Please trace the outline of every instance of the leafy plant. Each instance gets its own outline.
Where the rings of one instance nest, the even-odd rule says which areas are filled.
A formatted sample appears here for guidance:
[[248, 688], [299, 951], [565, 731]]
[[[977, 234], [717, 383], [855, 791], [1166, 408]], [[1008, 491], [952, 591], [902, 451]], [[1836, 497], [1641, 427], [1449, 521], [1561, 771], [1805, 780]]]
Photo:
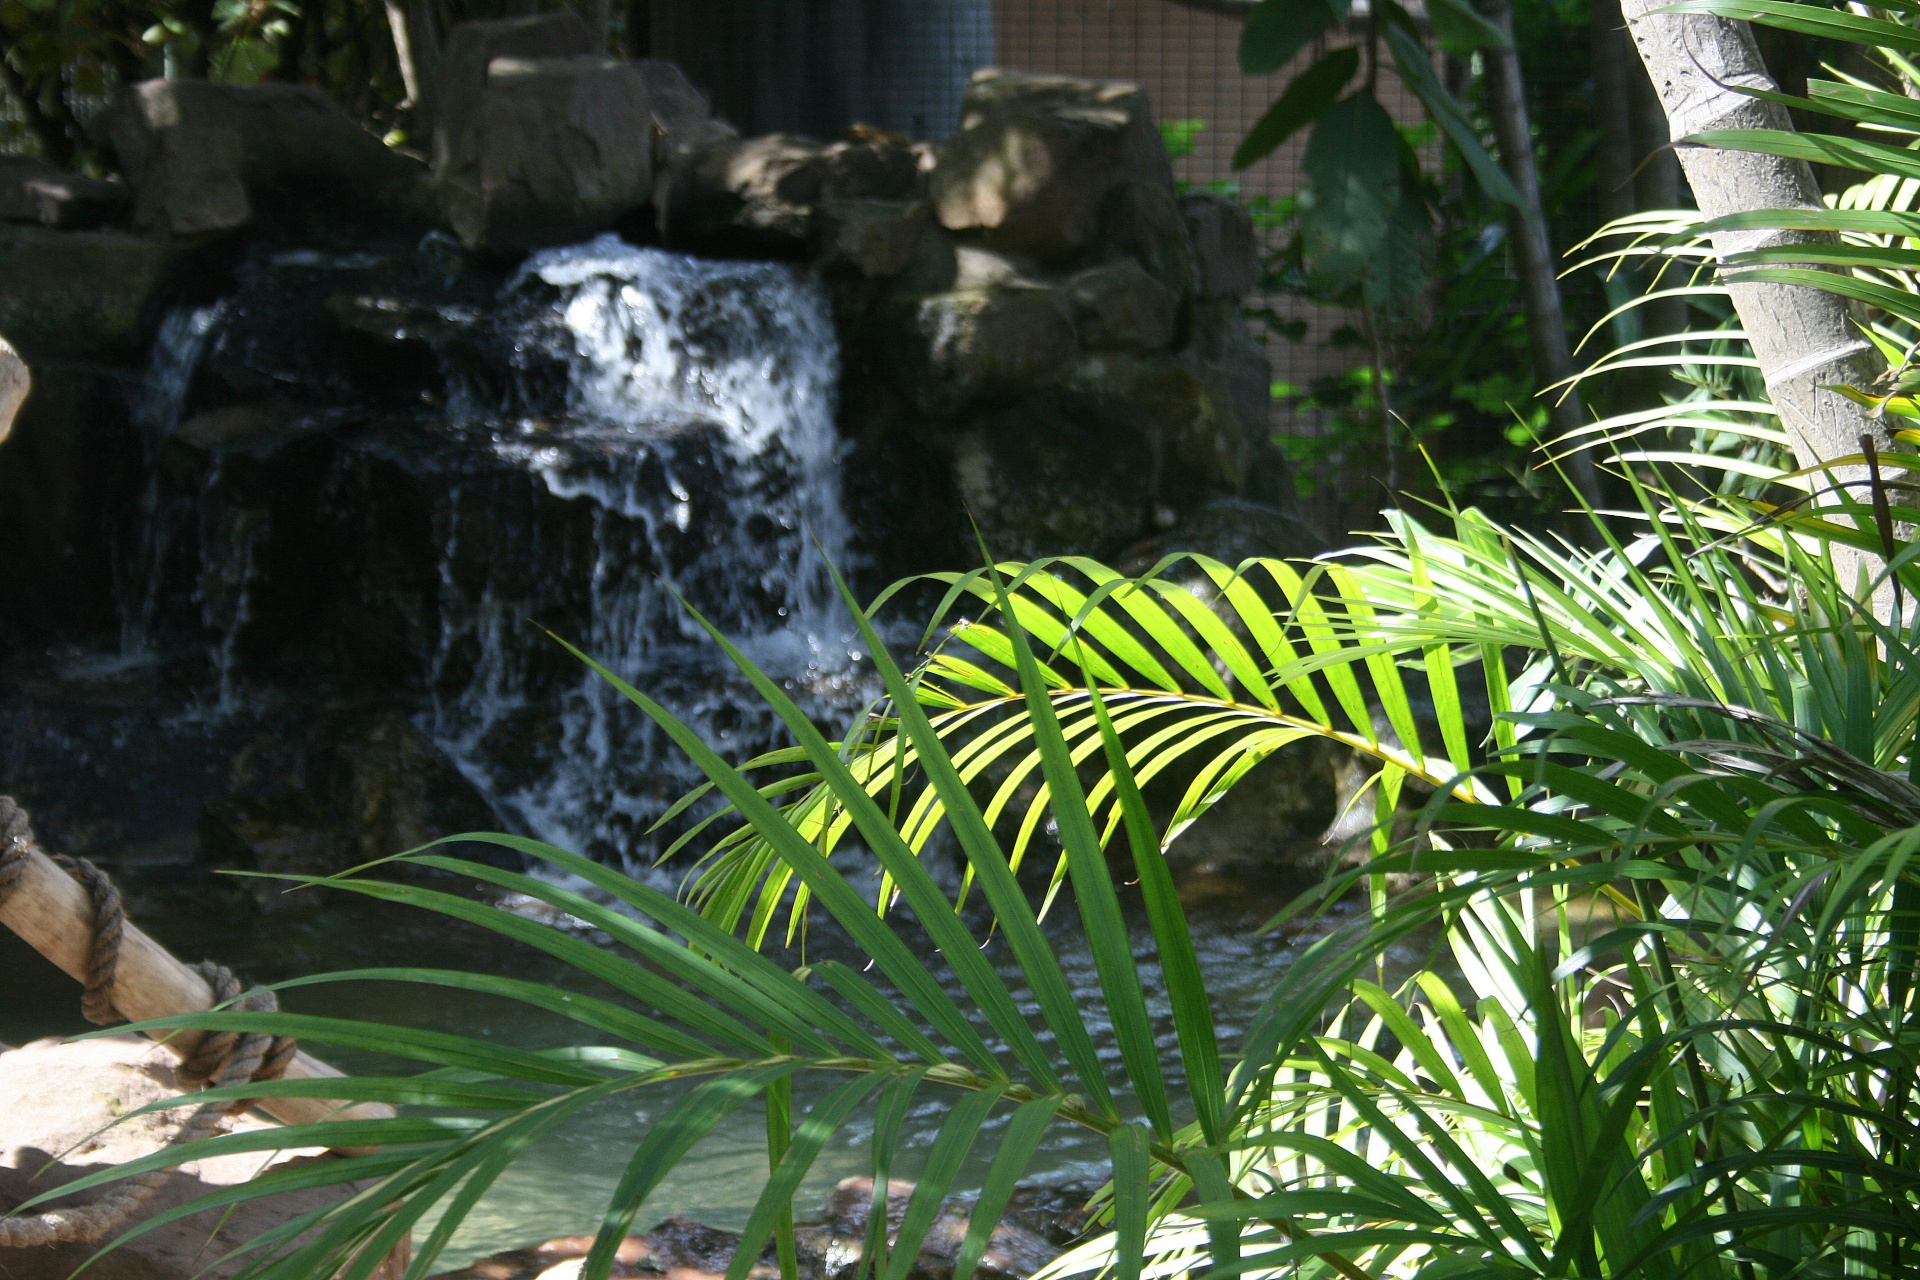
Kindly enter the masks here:
[[[1884, 1273], [1915, 1226], [1913, 918], [1920, 793], [1903, 775], [1920, 699], [1913, 633], [1864, 616], [1833, 573], [1816, 525], [1754, 524], [1755, 504], [1664, 504], [1648, 496], [1646, 533], [1601, 555], [1564, 549], [1462, 510], [1444, 534], [1403, 517], [1357, 561], [1197, 566], [1203, 589], [1117, 577], [1086, 561], [983, 570], [950, 583], [984, 610], [910, 677], [854, 610], [889, 697], [886, 714], [835, 745], [736, 650], [727, 650], [791, 730], [814, 789], [788, 778], [757, 787], [638, 690], [615, 683], [690, 752], [753, 835], [723, 843], [703, 915], [610, 869], [524, 839], [481, 836], [584, 879], [618, 908], [550, 882], [422, 850], [398, 858], [528, 895], [605, 932], [632, 960], [559, 929], [429, 887], [350, 876], [319, 883], [449, 914], [549, 952], [608, 987], [608, 999], [464, 973], [387, 969], [308, 979], [425, 981], [522, 1001], [572, 1019], [585, 1042], [532, 1052], [387, 1024], [222, 1010], [148, 1025], [282, 1032], [427, 1063], [424, 1074], [245, 1086], [235, 1096], [300, 1094], [403, 1103], [405, 1115], [221, 1138], [193, 1153], [325, 1144], [382, 1150], [262, 1179], [214, 1201], [367, 1178], [371, 1188], [254, 1243], [256, 1275], [360, 1275], [437, 1205], [412, 1273], [426, 1276], [467, 1210], [538, 1135], [618, 1093], [690, 1084], [640, 1143], [610, 1200], [587, 1276], [601, 1276], [665, 1172], [726, 1114], [764, 1095], [770, 1120], [768, 1181], [730, 1273], [740, 1276], [791, 1220], [793, 1192], [829, 1137], [873, 1105], [875, 1186], [892, 1171], [891, 1120], [922, 1089], [955, 1096], [891, 1249], [875, 1230], [862, 1266], [897, 1280], [992, 1112], [1010, 1111], [957, 1273], [970, 1275], [998, 1209], [1050, 1126], [1067, 1122], [1101, 1132], [1112, 1146], [1107, 1235], [1068, 1256], [1059, 1270], [1522, 1276]], [[1383, 816], [1414, 786], [1430, 790], [1410, 839], [1377, 832], [1374, 857], [1327, 886], [1372, 885], [1374, 910], [1313, 947], [1261, 1012], [1234, 1059], [1223, 1053], [1162, 847], [1259, 753], [1302, 733], [1329, 736], [1377, 759]], [[870, 974], [823, 962], [790, 974], [737, 937], [752, 883], [792, 882], [874, 961]], [[1098, 971], [1102, 1000], [1073, 1000], [1014, 866], [1041, 817], [1050, 817]], [[941, 893], [916, 851], [935, 818], [949, 825], [1021, 979], [1010, 987], [981, 954], [979, 927]], [[1388, 948], [1437, 924], [1449, 932], [1465, 981], [1427, 972], [1394, 993], [1363, 980]], [[855, 892], [828, 855], [853, 830], [886, 870], [885, 917]], [[1142, 799], [1140, 784], [1181, 757], [1206, 761], [1166, 830]], [[1045, 786], [1015, 809], [1005, 784], [984, 804], [970, 785], [990, 749]], [[1135, 879], [1158, 966], [1140, 967], [1118, 897]], [[1144, 998], [1163, 989], [1179, 1035], [1177, 1061], [1156, 1053]], [[1464, 692], [1479, 684], [1497, 716], [1490, 741], [1470, 738]], [[757, 938], [785, 896], [763, 889], [748, 920]], [[1094, 1015], [1113, 1025], [1117, 1062], [1093, 1051]], [[171, 1151], [76, 1184], [71, 1190], [184, 1157]], [[1425, 877], [1426, 892], [1388, 897], [1392, 875]]]

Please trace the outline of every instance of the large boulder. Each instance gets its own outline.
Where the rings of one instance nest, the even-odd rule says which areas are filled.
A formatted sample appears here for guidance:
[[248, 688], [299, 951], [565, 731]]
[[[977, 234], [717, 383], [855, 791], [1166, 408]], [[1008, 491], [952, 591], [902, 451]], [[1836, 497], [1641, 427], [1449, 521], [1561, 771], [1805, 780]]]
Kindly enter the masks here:
[[981, 289], [966, 289], [933, 295], [914, 301], [913, 339], [923, 362], [903, 364], [900, 371], [917, 382], [921, 400], [931, 406], [957, 406], [986, 393], [1043, 387], [1063, 380], [1072, 369], [1077, 348], [1071, 299], [1061, 290], [1037, 285]]
[[[479, 91], [450, 92], [434, 168], [442, 216], [469, 248], [509, 252], [577, 241], [609, 227], [647, 202], [652, 188], [653, 128], [645, 76], [630, 63], [598, 56], [539, 57], [500, 55], [487, 60]], [[476, 23], [455, 30], [448, 63], [459, 67], [464, 80], [485, 41], [470, 29], [501, 24]]]
[[[655, 192], [663, 238], [673, 247], [730, 254], [795, 256], [812, 252], [821, 236], [817, 224], [823, 217], [844, 222], [851, 204], [883, 203], [904, 206], [918, 201], [924, 185], [917, 152], [902, 140], [883, 135], [850, 139], [825, 145], [799, 135], [777, 134], [741, 139], [721, 122], [688, 117], [667, 134], [670, 170]], [[823, 214], [829, 206], [842, 206], [836, 214]]]
[[94, 179], [23, 156], [0, 156], [0, 220], [33, 223], [65, 229], [84, 229], [100, 226], [119, 212], [128, 198], [124, 183]]
[[976, 231], [993, 244], [1046, 257], [1068, 256], [1094, 240], [1102, 202], [1115, 186], [1130, 181], [1145, 182], [1173, 193], [1170, 167], [1144, 89], [1131, 83], [988, 69], [977, 73], [965, 93], [960, 129], [940, 145], [931, 178], [931, 193], [940, 222], [952, 231]]
[[233, 231], [265, 213], [308, 229], [335, 222], [425, 225], [432, 216], [424, 166], [383, 144], [317, 88], [282, 83], [232, 84], [203, 80], [175, 79], [140, 82], [123, 91], [109, 114], [106, 130], [133, 190], [132, 213], [136, 226], [179, 237]]
[[[165, 1145], [188, 1111], [156, 1112], [125, 1119], [135, 1108], [184, 1094], [170, 1051], [131, 1035], [63, 1044], [48, 1039], [0, 1055], [0, 1185], [0, 1213], [85, 1175], [152, 1153]], [[223, 1208], [216, 1207], [160, 1225], [89, 1263], [102, 1241], [0, 1251], [0, 1273], [12, 1280], [63, 1280], [81, 1269], [100, 1280], [225, 1280], [253, 1260], [253, 1254], [232, 1255], [236, 1248], [309, 1212], [318, 1212], [354, 1190], [348, 1186], [292, 1191]], [[289, 1170], [333, 1157], [310, 1147], [272, 1156], [244, 1152], [193, 1160], [181, 1165], [127, 1226], [135, 1226], [190, 1201], [246, 1182], [268, 1170]], [[407, 1269], [404, 1245], [375, 1270], [372, 1280], [397, 1280]], [[106, 1192], [99, 1188], [55, 1201], [52, 1208], [92, 1203]], [[233, 1132], [270, 1128], [269, 1122], [244, 1115], [229, 1122]]]
[[27, 224], [0, 224], [0, 329], [28, 357], [99, 359], [133, 355], [140, 347], [157, 298], [180, 259], [178, 251], [162, 240], [110, 231], [66, 232]]
[[[951, 470], [962, 525], [971, 517], [993, 556], [1025, 560], [1053, 554], [1107, 554], [1138, 539], [1148, 526], [1153, 486], [1151, 446], [1143, 433], [1092, 406], [1071, 398], [1034, 396], [971, 420], [958, 433], [952, 445]], [[973, 544], [969, 528], [960, 541], [971, 550]]]

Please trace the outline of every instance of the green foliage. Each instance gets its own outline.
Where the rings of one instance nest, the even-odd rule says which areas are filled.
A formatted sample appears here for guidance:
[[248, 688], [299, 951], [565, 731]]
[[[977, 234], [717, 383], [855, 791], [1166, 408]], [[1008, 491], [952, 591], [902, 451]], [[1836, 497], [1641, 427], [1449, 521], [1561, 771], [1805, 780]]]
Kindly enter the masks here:
[[[1920, 794], [1904, 777], [1920, 704], [1920, 629], [1874, 621], [1838, 581], [1827, 548], [1874, 528], [1869, 504], [1841, 502], [1771, 521], [1755, 499], [1676, 502], [1646, 493], [1642, 533], [1601, 553], [1578, 552], [1463, 510], [1433, 528], [1403, 517], [1359, 556], [1304, 565], [1181, 558], [1204, 586], [1119, 577], [1086, 560], [1003, 566], [950, 579], [950, 604], [971, 604], [946, 644], [910, 674], [895, 665], [861, 610], [853, 612], [888, 695], [873, 721], [836, 745], [731, 645], [725, 649], [794, 734], [793, 750], [763, 762], [811, 769], [816, 786], [751, 781], [641, 691], [610, 678], [698, 762], [750, 834], [718, 842], [703, 914], [592, 861], [511, 836], [483, 836], [587, 882], [600, 897], [423, 849], [394, 861], [468, 876], [545, 903], [612, 939], [609, 951], [564, 930], [422, 884], [345, 876], [320, 883], [466, 919], [564, 960], [606, 987], [605, 999], [460, 974], [396, 969], [331, 976], [476, 986], [566, 1015], [580, 1040], [537, 1051], [348, 1020], [222, 1011], [146, 1024], [287, 1033], [412, 1059], [421, 1075], [246, 1085], [235, 1096], [312, 1095], [403, 1103], [400, 1118], [269, 1130], [103, 1172], [80, 1188], [193, 1154], [331, 1143], [383, 1148], [221, 1195], [267, 1194], [293, 1177], [371, 1187], [259, 1244], [255, 1275], [363, 1274], [399, 1233], [442, 1205], [412, 1273], [426, 1276], [465, 1211], [536, 1136], [623, 1092], [678, 1090], [613, 1188], [587, 1277], [601, 1276], [667, 1170], [732, 1110], [769, 1095], [773, 1168], [731, 1270], [740, 1275], [790, 1220], [792, 1195], [828, 1138], [873, 1108], [882, 1135], [906, 1099], [933, 1090], [951, 1099], [883, 1273], [898, 1280], [969, 1149], [995, 1141], [968, 1258], [1048, 1128], [1073, 1123], [1109, 1136], [1115, 1181], [1104, 1199], [1112, 1229], [1066, 1256], [1053, 1274], [1242, 1271], [1262, 1274], [1724, 1277], [1890, 1273], [1898, 1243], [1916, 1230], [1914, 921]], [[1242, 1037], [1237, 1058], [1224, 1055], [1162, 848], [1266, 752], [1308, 733], [1339, 741], [1378, 763], [1375, 852], [1300, 907], [1370, 884], [1374, 910], [1313, 946]], [[1046, 819], [1095, 959], [1100, 997], [1072, 996], [1014, 869]], [[870, 973], [827, 962], [788, 973], [735, 936], [737, 922], [764, 933], [771, 905], [822, 910], [873, 958]], [[982, 955], [979, 923], [943, 896], [917, 855], [936, 820], [951, 829], [1020, 978], [1010, 985]], [[1449, 937], [1460, 977], [1425, 971], [1394, 991], [1367, 980], [1386, 951], [1437, 926]], [[835, 870], [834, 851], [856, 836], [884, 868], [883, 916]], [[1156, 817], [1140, 787], [1177, 763], [1197, 764], [1177, 813]], [[1177, 1061], [1155, 1052], [1146, 992], [1163, 994], [1179, 1031]], [[1146, 904], [1151, 939], [1132, 938], [1118, 899], [1128, 881]], [[1495, 715], [1482, 740], [1464, 710], [1477, 692]], [[1092, 1018], [1113, 1026], [1114, 1058], [1092, 1051]], [[1425, 891], [1391, 897], [1392, 876], [1421, 878]], [[894, 1153], [883, 1140], [873, 1152], [882, 1188]], [[1896, 572], [1920, 588], [1910, 546]]]

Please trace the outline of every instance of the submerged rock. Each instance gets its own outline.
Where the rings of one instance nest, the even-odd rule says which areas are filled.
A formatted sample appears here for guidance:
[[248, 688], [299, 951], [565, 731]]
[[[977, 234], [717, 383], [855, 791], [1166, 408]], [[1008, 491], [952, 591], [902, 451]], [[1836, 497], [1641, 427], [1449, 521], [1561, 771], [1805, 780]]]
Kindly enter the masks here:
[[[985, 1280], [1025, 1280], [1060, 1255], [1062, 1245], [1086, 1228], [1085, 1204], [1093, 1188], [1017, 1187], [1001, 1222], [994, 1229], [975, 1273]], [[615, 1278], [665, 1277], [669, 1280], [717, 1280], [727, 1272], [741, 1241], [740, 1234], [709, 1227], [684, 1217], [675, 1217], [621, 1242], [612, 1274]], [[819, 1218], [796, 1228], [799, 1271], [804, 1280], [845, 1280], [856, 1272], [864, 1247], [874, 1185], [871, 1178], [848, 1178], [839, 1183], [830, 1194]], [[560, 1237], [532, 1247], [501, 1253], [439, 1276], [435, 1280], [575, 1280], [578, 1262], [591, 1251], [592, 1237]], [[954, 1261], [970, 1227], [970, 1200], [957, 1196], [943, 1203], [910, 1270], [908, 1280], [951, 1280]], [[915, 1184], [898, 1180], [888, 1183], [888, 1243], [896, 1241]], [[770, 1244], [747, 1273], [752, 1280], [766, 1280], [779, 1274], [776, 1252]]]

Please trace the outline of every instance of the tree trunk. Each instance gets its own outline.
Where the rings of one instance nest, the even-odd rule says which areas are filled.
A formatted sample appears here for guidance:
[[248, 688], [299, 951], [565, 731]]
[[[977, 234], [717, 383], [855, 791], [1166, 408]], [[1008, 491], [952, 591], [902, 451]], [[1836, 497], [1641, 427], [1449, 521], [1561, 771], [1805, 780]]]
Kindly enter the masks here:
[[[1523, 207], [1510, 218], [1511, 237], [1519, 267], [1536, 380], [1555, 389], [1549, 393], [1554, 436], [1560, 440], [1588, 424], [1578, 388], [1563, 385], [1574, 373], [1556, 267], [1541, 199], [1522, 73], [1508, 0], [1491, 0], [1481, 6], [1482, 13], [1507, 36], [1507, 48], [1484, 50], [1484, 64], [1497, 139], [1507, 173], [1522, 197]], [[1602, 499], [1597, 469], [1588, 450], [1578, 448], [1563, 459], [1567, 475], [1589, 504], [1598, 505]]]
[[992, 0], [656, 0], [649, 6], [651, 55], [675, 60], [713, 101], [716, 112], [750, 134], [784, 130], [832, 139], [852, 123], [864, 123], [927, 139], [940, 139], [957, 126], [961, 94], [973, 71], [993, 63]]
[[410, 133], [421, 140], [431, 138], [437, 112], [439, 92], [439, 42], [431, 0], [383, 0], [392, 41], [407, 97], [406, 108], [411, 112]]
[[1637, 212], [1634, 184], [1633, 77], [1641, 73], [1628, 39], [1618, 0], [1593, 0], [1591, 11], [1591, 38], [1596, 97], [1598, 206], [1602, 221], [1610, 222]]
[[[1829, 386], [1868, 386], [1885, 371], [1884, 361], [1860, 332], [1847, 301], [1834, 294], [1801, 286], [1743, 281], [1738, 271], [1723, 275], [1799, 465], [1813, 468], [1832, 458], [1858, 454], [1863, 433], [1884, 449], [1892, 445], [1885, 426]], [[1774, 89], [1748, 24], [1717, 17], [1658, 13], [1667, 0], [1622, 0], [1623, 12], [1664, 109], [1671, 135], [1678, 140], [1708, 130], [1731, 128], [1792, 129], [1783, 107], [1738, 93], [1732, 86]], [[1680, 148], [1680, 164], [1703, 212], [1709, 219], [1747, 211], [1823, 207], [1820, 187], [1806, 162], [1753, 153], [1689, 146]], [[1718, 233], [1712, 241], [1720, 256], [1768, 245], [1831, 242], [1831, 235], [1764, 230]], [[1840, 479], [1859, 479], [1864, 469], [1849, 467]]]

